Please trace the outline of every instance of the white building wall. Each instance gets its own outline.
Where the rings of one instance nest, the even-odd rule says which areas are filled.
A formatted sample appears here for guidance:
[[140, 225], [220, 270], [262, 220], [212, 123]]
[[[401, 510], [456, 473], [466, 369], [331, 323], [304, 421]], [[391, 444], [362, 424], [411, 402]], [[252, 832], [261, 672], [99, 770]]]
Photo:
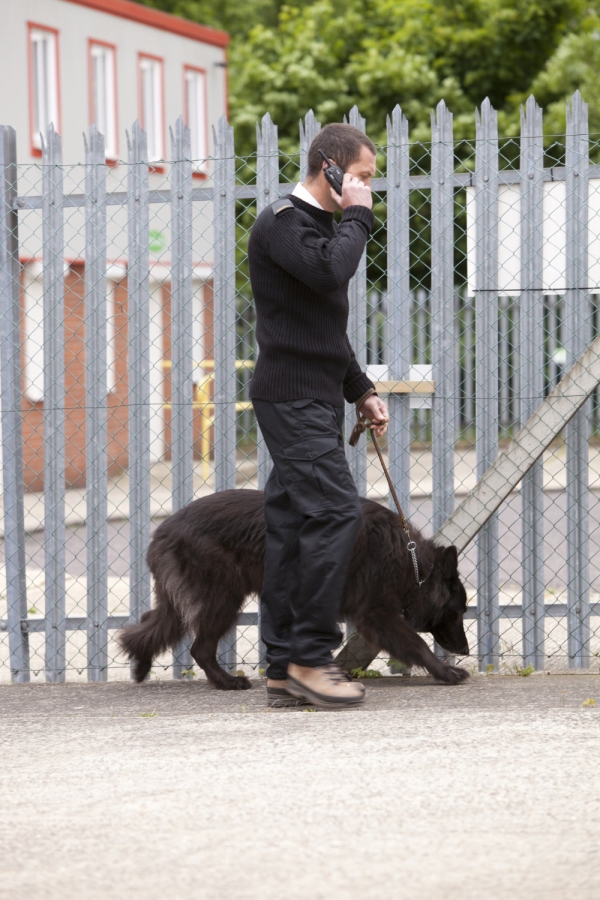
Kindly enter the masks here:
[[31, 153], [30, 117], [30, 83], [28, 53], [28, 22], [58, 30], [59, 86], [59, 111], [65, 163], [81, 161], [83, 157], [82, 133], [90, 125], [89, 66], [89, 39], [116, 44], [118, 111], [118, 150], [121, 158], [126, 158], [125, 132], [140, 114], [138, 73], [140, 52], [164, 58], [165, 146], [168, 154], [168, 128], [184, 110], [185, 65], [205, 69], [207, 78], [208, 130], [227, 109], [226, 52], [224, 48], [205, 43], [66, 0], [0, 0], [0, 78], [4, 88], [0, 95], [0, 124], [12, 125], [17, 132], [19, 162], [35, 161], [36, 157]]

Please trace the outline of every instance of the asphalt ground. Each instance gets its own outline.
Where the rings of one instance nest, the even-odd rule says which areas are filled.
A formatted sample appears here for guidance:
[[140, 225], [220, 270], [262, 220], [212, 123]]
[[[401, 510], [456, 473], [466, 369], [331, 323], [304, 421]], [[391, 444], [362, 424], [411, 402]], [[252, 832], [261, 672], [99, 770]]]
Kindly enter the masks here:
[[528, 677], [476, 676], [460, 687], [444, 687], [422, 677], [388, 677], [367, 682], [368, 700], [363, 708], [336, 712], [265, 709], [264, 681], [248, 692], [220, 693], [201, 683], [169, 682], [0, 686], [0, 897], [15, 900], [155, 900], [194, 896], [207, 900], [299, 900], [327, 898], [455, 900], [597, 900], [600, 896], [600, 675], [535, 675]]

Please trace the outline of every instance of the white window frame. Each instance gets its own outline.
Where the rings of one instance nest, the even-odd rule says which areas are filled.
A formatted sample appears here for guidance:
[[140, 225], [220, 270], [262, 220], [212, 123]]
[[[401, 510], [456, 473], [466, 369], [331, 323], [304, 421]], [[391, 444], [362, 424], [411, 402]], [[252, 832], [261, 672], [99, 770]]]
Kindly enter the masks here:
[[90, 59], [89, 73], [90, 77], [90, 123], [95, 123], [105, 139], [105, 155], [107, 160], [116, 160], [118, 156], [117, 133], [116, 59], [116, 48], [112, 45], [91, 39], [89, 47]]
[[208, 131], [207, 74], [205, 70], [190, 66], [184, 66], [186, 121], [191, 133], [191, 153], [195, 173], [206, 175], [208, 170]]
[[30, 59], [31, 99], [31, 136], [32, 148], [39, 152], [42, 148], [42, 139], [49, 124], [53, 123], [56, 131], [60, 133], [58, 83], [58, 33], [54, 30], [29, 23], [29, 32], [28, 36]]
[[140, 118], [143, 128], [146, 132], [148, 141], [148, 152], [149, 162], [156, 162], [164, 160], [164, 114], [163, 59], [140, 53], [139, 58], [139, 86]]

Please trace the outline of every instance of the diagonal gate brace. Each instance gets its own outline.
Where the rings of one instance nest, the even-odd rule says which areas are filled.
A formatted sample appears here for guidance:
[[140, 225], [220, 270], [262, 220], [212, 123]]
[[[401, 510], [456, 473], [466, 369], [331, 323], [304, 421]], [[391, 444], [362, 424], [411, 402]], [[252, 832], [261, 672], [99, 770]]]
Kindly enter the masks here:
[[[434, 542], [440, 546], [454, 545], [459, 553], [463, 552], [484, 525], [589, 397], [600, 382], [600, 334], [586, 349], [485, 473], [474, 488], [446, 521], [434, 537]], [[374, 658], [373, 651], [356, 631], [350, 637], [338, 654], [336, 662], [348, 671], [358, 666], [366, 668]]]

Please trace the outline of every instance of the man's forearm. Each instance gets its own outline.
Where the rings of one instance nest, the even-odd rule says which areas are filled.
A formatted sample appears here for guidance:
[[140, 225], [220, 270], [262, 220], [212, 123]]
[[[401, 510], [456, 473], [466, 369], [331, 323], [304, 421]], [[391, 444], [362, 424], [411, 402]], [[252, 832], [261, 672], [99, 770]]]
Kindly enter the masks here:
[[272, 259], [286, 271], [313, 290], [324, 293], [336, 290], [347, 283], [356, 270], [363, 253], [373, 219], [372, 212], [362, 207], [353, 207], [346, 210], [337, 233], [332, 238], [325, 238], [318, 230], [297, 217], [294, 211], [283, 213], [279, 219], [274, 218], [269, 231], [269, 251]]
[[346, 373], [343, 384], [343, 391], [346, 401], [353, 404], [369, 391], [374, 389], [374, 384], [362, 370], [356, 359], [354, 352], [350, 344], [348, 337], [346, 335], [346, 342], [350, 352], [351, 358]]

